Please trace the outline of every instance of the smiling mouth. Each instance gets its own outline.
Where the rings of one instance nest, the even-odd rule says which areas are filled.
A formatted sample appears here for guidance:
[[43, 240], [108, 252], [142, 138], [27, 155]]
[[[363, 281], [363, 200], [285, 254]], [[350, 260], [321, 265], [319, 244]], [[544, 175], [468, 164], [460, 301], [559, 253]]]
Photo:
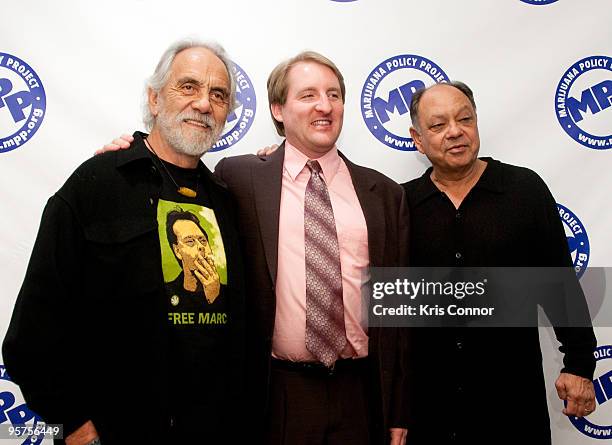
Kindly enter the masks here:
[[183, 122], [188, 124], [202, 128], [211, 128], [207, 124], [201, 121], [194, 120], [190, 119], [185, 119]]
[[331, 120], [327, 119], [319, 119], [314, 121], [310, 124], [316, 127], [327, 127], [331, 126], [332, 123]]

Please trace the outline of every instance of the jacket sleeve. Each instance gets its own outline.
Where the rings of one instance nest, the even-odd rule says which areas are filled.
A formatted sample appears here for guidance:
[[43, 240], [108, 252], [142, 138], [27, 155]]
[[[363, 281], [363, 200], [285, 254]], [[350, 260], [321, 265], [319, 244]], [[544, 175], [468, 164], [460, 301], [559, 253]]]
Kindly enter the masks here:
[[69, 207], [63, 199], [55, 195], [47, 203], [22, 287], [19, 293], [2, 349], [5, 365], [12, 380], [19, 385], [28, 406], [48, 423], [63, 424], [65, 437], [90, 418], [86, 406], [87, 389], [85, 383], [89, 363], [85, 361], [85, 346], [79, 343], [79, 327], [83, 322], [84, 314], [78, 312], [77, 297], [87, 298], [81, 284], [82, 271], [84, 267], [83, 242], [82, 232]]
[[405, 267], [409, 265], [409, 246], [410, 241], [409, 237], [410, 221], [410, 217], [408, 207], [407, 197], [403, 187], [402, 188], [402, 193], [398, 215], [399, 247], [399, 267]]
[[225, 162], [227, 158], [222, 158], [216, 165], [214, 171], [214, 175], [218, 178], [223, 181], [225, 180], [223, 176], [224, 172], [224, 170]]
[[[396, 368], [394, 376], [389, 427], [409, 428], [412, 416], [412, 409], [411, 404], [413, 400], [413, 392], [412, 387], [415, 383], [411, 371], [415, 366], [411, 359], [412, 353], [412, 341], [414, 341], [414, 336], [410, 332], [416, 328], [392, 328], [398, 331], [396, 359]], [[402, 193], [397, 217], [398, 237], [397, 243], [398, 247], [398, 267], [404, 267], [408, 266], [409, 260], [408, 256], [409, 246], [409, 214], [405, 191], [402, 186]]]

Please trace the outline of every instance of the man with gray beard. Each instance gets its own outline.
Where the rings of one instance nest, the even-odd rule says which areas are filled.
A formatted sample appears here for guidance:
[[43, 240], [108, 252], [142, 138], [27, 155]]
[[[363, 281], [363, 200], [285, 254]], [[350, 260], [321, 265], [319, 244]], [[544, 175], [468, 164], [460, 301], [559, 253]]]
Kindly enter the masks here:
[[[215, 143], [234, 104], [235, 82], [229, 60], [219, 45], [180, 40], [164, 53], [147, 85], [144, 121], [150, 134], [134, 133], [133, 149], [96, 156], [82, 164], [47, 204], [30, 261], [3, 346], [3, 354], [10, 377], [20, 386], [28, 405], [48, 423], [62, 424], [66, 445], [109, 444], [239, 443], [238, 431], [229, 432], [229, 425], [241, 423], [244, 359], [244, 286], [233, 201], [229, 193], [199, 159]], [[183, 277], [185, 264], [192, 275]], [[181, 283], [179, 291], [170, 283]]]

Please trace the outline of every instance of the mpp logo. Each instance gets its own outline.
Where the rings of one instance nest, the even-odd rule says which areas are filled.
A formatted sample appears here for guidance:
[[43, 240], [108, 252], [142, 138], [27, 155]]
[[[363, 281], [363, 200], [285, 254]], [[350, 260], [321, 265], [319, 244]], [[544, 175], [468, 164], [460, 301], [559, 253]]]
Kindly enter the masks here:
[[46, 110], [46, 96], [41, 80], [29, 65], [17, 57], [4, 53], [0, 53], [0, 153], [10, 151], [18, 147], [30, 139], [41, 125]]
[[235, 144], [244, 137], [250, 128], [254, 119], [256, 108], [256, 96], [250, 79], [241, 67], [233, 62], [232, 67], [236, 80], [236, 108], [229, 114], [221, 137], [217, 143], [212, 147], [211, 152], [220, 151], [228, 148]]
[[597, 364], [596, 376], [593, 381], [595, 392], [596, 401], [598, 406], [595, 412], [586, 417], [581, 418], [573, 417], [569, 417], [570, 422], [583, 434], [594, 439], [612, 439], [612, 425], [610, 425], [610, 408], [611, 404], [606, 403], [612, 399], [612, 368], [610, 359], [612, 359], [612, 346], [607, 345], [598, 347], [594, 353]]
[[577, 142], [589, 148], [598, 149], [608, 149], [612, 147], [612, 58], [605, 56], [593, 56], [582, 59], [570, 67], [563, 75], [557, 87], [555, 101], [557, 118], [560, 124], [569, 136]]
[[557, 204], [559, 215], [563, 223], [567, 239], [569, 251], [572, 257], [574, 268], [579, 279], [580, 279], [586, 270], [588, 264], [590, 252], [590, 246], [588, 237], [583, 225], [574, 213], [561, 204]]
[[[30, 426], [35, 427], [43, 420], [27, 407], [25, 403], [20, 403], [15, 395], [18, 392], [16, 387], [8, 375], [4, 366], [0, 364], [0, 383], [2, 383], [0, 390], [0, 426], [4, 433], [8, 432], [7, 425], [20, 426]], [[40, 444], [44, 440], [44, 435], [26, 435], [19, 436], [18, 441], [16, 436], [12, 438], [11, 443], [26, 445]], [[8, 383], [10, 387], [5, 388], [5, 383]]]
[[416, 55], [398, 55], [385, 60], [372, 70], [365, 81], [360, 98], [362, 115], [365, 123], [369, 130], [380, 142], [394, 149], [405, 151], [416, 151], [413, 140], [409, 136], [409, 129], [411, 125], [409, 109], [413, 94], [418, 90], [427, 86], [448, 81], [448, 76], [439, 66], [427, 58]]
[[533, 5], [545, 5], [553, 3], [559, 0], [521, 0], [522, 2]]

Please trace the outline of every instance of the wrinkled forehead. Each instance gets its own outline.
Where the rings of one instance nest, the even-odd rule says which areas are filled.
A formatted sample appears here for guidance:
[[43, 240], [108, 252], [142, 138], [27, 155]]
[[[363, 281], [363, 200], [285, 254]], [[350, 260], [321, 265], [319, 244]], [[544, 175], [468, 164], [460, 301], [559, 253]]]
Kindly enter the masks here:
[[178, 53], [173, 60], [170, 70], [170, 81], [176, 81], [185, 79], [189, 79], [204, 84], [213, 82], [217, 86], [223, 86], [229, 90], [230, 85], [230, 81], [226, 66], [220, 58], [207, 48], [199, 47], [185, 49]]

